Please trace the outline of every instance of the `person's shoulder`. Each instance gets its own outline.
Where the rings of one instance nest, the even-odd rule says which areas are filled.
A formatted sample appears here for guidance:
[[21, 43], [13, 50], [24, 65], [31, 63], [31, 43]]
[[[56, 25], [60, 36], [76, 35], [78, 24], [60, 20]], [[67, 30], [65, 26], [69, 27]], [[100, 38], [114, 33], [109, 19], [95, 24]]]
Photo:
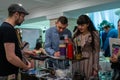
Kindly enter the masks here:
[[110, 35], [112, 33], [116, 34], [114, 33], [118, 33], [118, 30], [114, 28], [109, 31]]
[[117, 31], [117, 29], [113, 28], [109, 31]]
[[51, 27], [46, 30], [48, 31], [55, 30], [55, 27]]
[[66, 27], [65, 31], [70, 32], [72, 32], [67, 28]]
[[65, 30], [71, 31], [67, 28]]
[[93, 31], [94, 34], [99, 34], [99, 31], [95, 30], [97, 31]]
[[10, 24], [6, 22], [3, 22], [0, 26], [6, 28], [12, 28], [14, 27]]
[[15, 29], [9, 24], [5, 22], [4, 22], [0, 25], [0, 29], [5, 30], [9, 30], [7, 31], [12, 30]]
[[95, 36], [99, 36], [99, 31], [95, 30], [97, 31], [93, 31], [93, 33]]
[[56, 27], [51, 27], [47, 29], [46, 32], [47, 34], [54, 33], [56, 31]]

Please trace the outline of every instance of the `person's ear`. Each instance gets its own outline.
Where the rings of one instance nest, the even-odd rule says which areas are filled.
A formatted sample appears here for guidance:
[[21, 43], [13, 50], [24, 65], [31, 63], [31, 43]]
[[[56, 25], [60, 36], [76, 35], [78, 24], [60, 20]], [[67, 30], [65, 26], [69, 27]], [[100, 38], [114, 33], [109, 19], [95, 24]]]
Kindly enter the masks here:
[[13, 13], [16, 15], [19, 15], [19, 13], [17, 12]]
[[18, 18], [17, 12], [16, 11], [13, 15], [14, 19], [17, 20]]
[[15, 18], [17, 18], [19, 14], [20, 13], [16, 12], [14, 14]]

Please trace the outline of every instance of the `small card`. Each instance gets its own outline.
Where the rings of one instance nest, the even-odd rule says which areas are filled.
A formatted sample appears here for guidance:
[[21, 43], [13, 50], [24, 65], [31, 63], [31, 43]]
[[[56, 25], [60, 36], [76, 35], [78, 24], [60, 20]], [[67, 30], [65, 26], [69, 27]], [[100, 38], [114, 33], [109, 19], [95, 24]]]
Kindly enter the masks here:
[[111, 55], [113, 55], [120, 56], [120, 39], [116, 38], [110, 38], [109, 42], [110, 44], [110, 51]]

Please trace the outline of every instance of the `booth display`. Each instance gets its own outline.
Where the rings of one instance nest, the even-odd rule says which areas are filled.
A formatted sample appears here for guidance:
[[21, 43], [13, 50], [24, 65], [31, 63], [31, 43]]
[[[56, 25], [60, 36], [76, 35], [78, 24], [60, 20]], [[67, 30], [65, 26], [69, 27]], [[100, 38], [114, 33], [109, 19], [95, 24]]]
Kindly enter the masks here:
[[[63, 64], [61, 64], [61, 65], [65, 66], [63, 65], [64, 63], [65, 60], [69, 60], [71, 64], [72, 61], [81, 61], [89, 58], [82, 58], [78, 60], [74, 59], [70, 59], [62, 57], [58, 57], [50, 56], [46, 54], [47, 55], [44, 55], [40, 56], [42, 55], [32, 56], [30, 57], [35, 60], [35, 75], [38, 79], [43, 80], [50, 80], [48, 79], [53, 80], [64, 80], [62, 79], [67, 80], [72, 80], [73, 75], [72, 74], [72, 66], [69, 67], [69, 69], [55, 69], [55, 67], [51, 68], [50, 69], [47, 65], [47, 61], [50, 57], [51, 58], [59, 60], [62, 60], [63, 62]], [[43, 61], [43, 65], [38, 62]]]

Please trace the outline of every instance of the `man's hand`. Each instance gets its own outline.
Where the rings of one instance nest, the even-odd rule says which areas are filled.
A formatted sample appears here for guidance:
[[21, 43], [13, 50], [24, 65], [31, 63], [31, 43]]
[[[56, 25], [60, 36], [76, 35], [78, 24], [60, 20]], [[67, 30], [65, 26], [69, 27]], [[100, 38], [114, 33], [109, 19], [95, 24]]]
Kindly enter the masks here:
[[37, 55], [35, 51], [33, 50], [24, 50], [23, 53], [25, 56], [25, 57], [29, 57], [31, 55], [35, 56], [36, 55]]
[[97, 77], [98, 73], [98, 71], [94, 70], [93, 71], [93, 76], [96, 77]]
[[54, 53], [55, 58], [56, 57], [60, 57], [60, 52], [58, 51]]
[[25, 61], [26, 67], [23, 68], [23, 70], [28, 70], [32, 68], [32, 65], [30, 61], [28, 61], [25, 57], [24, 60]]

